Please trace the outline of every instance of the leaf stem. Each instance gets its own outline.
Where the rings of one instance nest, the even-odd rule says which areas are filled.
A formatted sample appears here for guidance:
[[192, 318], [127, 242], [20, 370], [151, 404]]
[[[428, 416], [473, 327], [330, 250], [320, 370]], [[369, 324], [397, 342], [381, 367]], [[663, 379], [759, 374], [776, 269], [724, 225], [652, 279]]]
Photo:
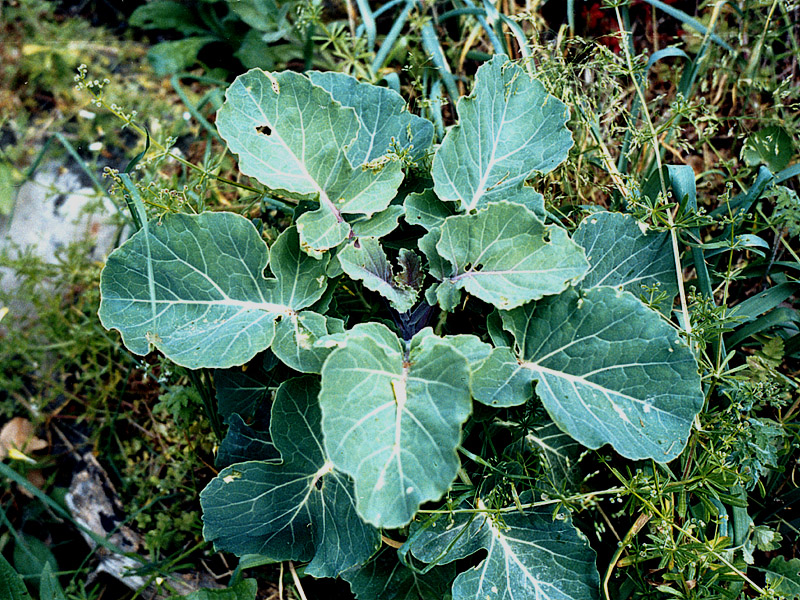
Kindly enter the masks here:
[[485, 508], [455, 509], [451, 510], [443, 509], [421, 509], [417, 512], [424, 514], [472, 514], [489, 513], [494, 514], [515, 512], [519, 512], [520, 509], [524, 509], [548, 506], [564, 502], [587, 500], [596, 496], [618, 494], [628, 490], [624, 487], [618, 487], [598, 491], [574, 495], [562, 498], [554, 498], [552, 499], [493, 509]]
[[[151, 138], [151, 144], [158, 149], [165, 155], [170, 157], [188, 168], [226, 184], [256, 193], [264, 193], [261, 189], [234, 181], [216, 174], [211, 173], [202, 167], [195, 164], [172, 152], [162, 144], [156, 140]], [[147, 132], [133, 121], [132, 117], [124, 114], [117, 108], [108, 104], [101, 94], [96, 93], [92, 88], [86, 87], [94, 99], [95, 103], [100, 105], [124, 122], [129, 127], [141, 136], [146, 138]]]
[[[625, 28], [619, 7], [617, 4], [614, 8], [618, 24], [623, 40], [622, 46], [628, 68], [631, 74], [631, 79], [642, 108], [640, 113], [643, 115], [650, 133], [664, 201], [668, 199], [668, 193], [663, 166], [660, 154], [658, 137], [649, 111], [647, 107], [646, 100], [642, 89], [634, 75], [634, 67], [630, 48], [627, 42], [629, 33]], [[683, 317], [683, 328], [689, 337], [692, 332], [692, 328], [683, 278], [683, 271], [680, 259], [680, 253], [673, 211], [666, 210], [675, 266], [679, 295]], [[675, 212], [680, 208], [676, 203]]]

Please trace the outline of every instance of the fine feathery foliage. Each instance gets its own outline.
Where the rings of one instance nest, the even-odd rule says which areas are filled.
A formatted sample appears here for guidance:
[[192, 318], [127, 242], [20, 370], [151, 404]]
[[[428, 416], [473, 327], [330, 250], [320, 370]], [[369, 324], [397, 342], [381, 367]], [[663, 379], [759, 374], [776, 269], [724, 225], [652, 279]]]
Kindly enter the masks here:
[[[545, 507], [527, 492], [507, 502], [487, 483], [463, 495], [465, 431], [508, 407], [542, 412], [539, 431], [567, 449], [577, 442], [592, 450], [608, 444], [622, 457], [667, 462], [681, 454], [704, 399], [695, 356], [660, 310], [667, 314], [678, 285], [668, 235], [643, 231], [630, 217], [600, 212], [587, 217], [572, 237], [548, 216], [541, 196], [529, 183], [563, 163], [572, 144], [567, 108], [523, 68], [499, 54], [478, 69], [472, 94], [457, 103], [458, 122], [433, 149], [433, 124], [409, 113], [400, 95], [339, 74], [248, 71], [231, 85], [217, 119], [219, 133], [239, 160], [240, 169], [274, 193], [298, 203], [270, 248], [251, 221], [233, 213], [166, 214], [147, 223], [110, 256], [102, 275], [100, 319], [107, 328], [118, 329], [130, 351], [143, 356], [153, 348], [188, 369], [214, 369], [220, 413], [229, 428], [217, 461], [224, 468], [201, 495], [205, 536], [223, 551], [309, 562], [304, 571], [316, 577], [344, 577], [359, 599], [381, 598], [389, 586], [414, 599], [449, 593], [456, 599], [534, 597], [582, 600], [600, 597], [594, 554], [566, 512]], [[639, 298], [643, 284], [664, 292], [655, 308]], [[399, 550], [380, 548], [382, 532], [408, 539]], [[359, 313], [347, 302], [355, 294], [375, 300]], [[426, 517], [442, 498], [447, 504], [432, 520]], [[448, 315], [460, 325], [442, 334]]]

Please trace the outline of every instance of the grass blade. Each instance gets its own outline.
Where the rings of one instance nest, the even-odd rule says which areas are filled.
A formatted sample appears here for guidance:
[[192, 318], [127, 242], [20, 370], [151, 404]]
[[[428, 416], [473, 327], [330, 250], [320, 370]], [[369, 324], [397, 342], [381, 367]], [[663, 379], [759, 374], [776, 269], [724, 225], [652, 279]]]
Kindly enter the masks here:
[[[682, 22], [686, 26], [690, 27], [703, 35], [707, 35], [710, 31], [704, 25], [683, 11], [673, 7], [659, 0], [644, 0], [645, 2]], [[715, 42], [727, 51], [734, 52], [734, 49], [717, 35], [712, 32], [709, 37]]]

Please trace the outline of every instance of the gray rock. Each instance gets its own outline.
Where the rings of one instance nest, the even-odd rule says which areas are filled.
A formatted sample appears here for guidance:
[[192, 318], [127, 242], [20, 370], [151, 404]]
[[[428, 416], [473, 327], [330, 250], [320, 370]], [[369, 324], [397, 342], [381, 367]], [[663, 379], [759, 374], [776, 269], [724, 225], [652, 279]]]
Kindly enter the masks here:
[[[101, 260], [111, 251], [120, 235], [122, 219], [116, 207], [109, 199], [92, 188], [82, 185], [80, 174], [55, 164], [49, 164], [39, 169], [34, 179], [23, 184], [18, 192], [12, 215], [8, 217], [0, 217], [0, 249], [29, 249], [48, 262], [55, 262], [57, 250], [71, 243], [88, 240], [92, 242], [91, 258]], [[13, 291], [17, 286], [17, 278], [8, 268], [0, 270], [0, 283], [5, 291]]]

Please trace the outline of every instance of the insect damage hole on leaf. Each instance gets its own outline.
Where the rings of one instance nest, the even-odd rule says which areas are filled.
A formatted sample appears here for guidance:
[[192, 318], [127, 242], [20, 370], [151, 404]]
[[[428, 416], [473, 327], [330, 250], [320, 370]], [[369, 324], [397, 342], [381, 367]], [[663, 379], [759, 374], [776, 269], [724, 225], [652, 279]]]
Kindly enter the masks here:
[[257, 126], [256, 129], [257, 132], [266, 136], [270, 136], [272, 133], [272, 128], [265, 124], [266, 125]]

